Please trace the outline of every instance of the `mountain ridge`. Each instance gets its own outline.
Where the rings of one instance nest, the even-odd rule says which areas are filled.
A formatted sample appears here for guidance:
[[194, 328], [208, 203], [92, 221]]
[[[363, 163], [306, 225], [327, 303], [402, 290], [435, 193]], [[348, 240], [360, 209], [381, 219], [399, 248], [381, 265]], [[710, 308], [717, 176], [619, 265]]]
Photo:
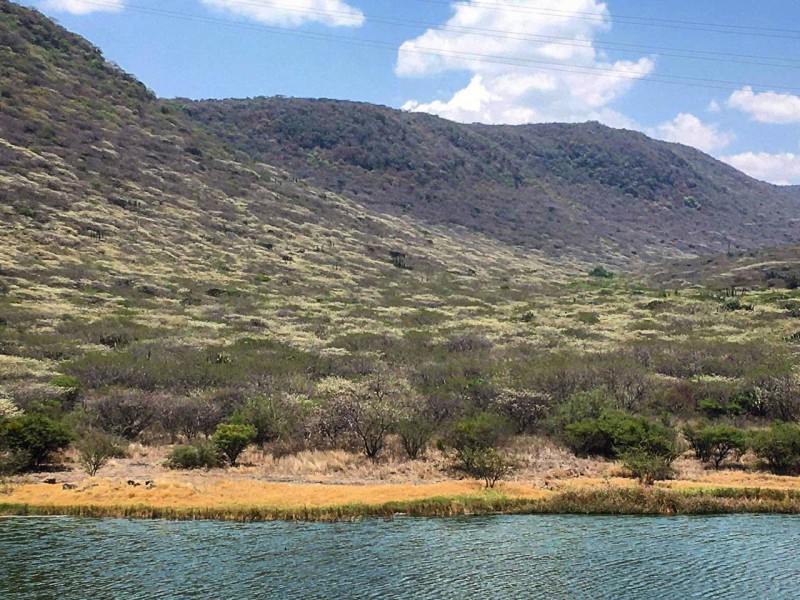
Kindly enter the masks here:
[[800, 205], [792, 191], [757, 181], [691, 147], [652, 140], [638, 132], [612, 129], [596, 123], [504, 126], [458, 124], [431, 115], [404, 112], [359, 102], [274, 97], [242, 100], [167, 101], [238, 151], [293, 171], [317, 184], [361, 200], [365, 204], [393, 214], [411, 214], [429, 222], [458, 225], [556, 257], [571, 251], [587, 261], [601, 258], [617, 264], [658, 261], [663, 257], [702, 254], [798, 241], [797, 227]]

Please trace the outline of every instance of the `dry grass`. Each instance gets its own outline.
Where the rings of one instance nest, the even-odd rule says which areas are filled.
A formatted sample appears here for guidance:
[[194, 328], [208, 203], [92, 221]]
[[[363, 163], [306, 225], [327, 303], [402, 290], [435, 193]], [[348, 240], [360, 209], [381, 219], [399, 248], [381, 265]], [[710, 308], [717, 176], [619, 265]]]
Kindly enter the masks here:
[[[619, 464], [576, 458], [541, 438], [527, 438], [509, 449], [520, 466], [509, 481], [501, 482], [495, 490], [485, 490], [481, 482], [448, 478], [445, 458], [433, 452], [427, 461], [388, 460], [375, 464], [358, 455], [340, 451], [314, 451], [277, 459], [251, 451], [242, 467], [226, 470], [170, 471], [161, 465], [168, 448], [131, 446], [131, 458], [113, 461], [101, 473], [101, 477], [89, 478], [74, 469], [56, 475], [57, 485], [43, 483], [51, 474], [32, 475], [11, 480], [3, 488], [2, 502], [10, 512], [42, 510], [51, 513], [139, 516], [166, 516], [170, 518], [269, 518], [339, 518], [407, 512], [404, 507], [412, 505], [423, 514], [437, 515], [500, 511], [558, 512], [557, 507], [571, 507], [568, 512], [580, 511], [579, 498], [591, 498], [599, 508], [594, 512], [651, 512], [661, 505], [666, 512], [678, 502], [663, 496], [645, 498], [646, 505], [636, 508], [633, 497], [639, 487], [633, 479], [626, 478]], [[706, 471], [695, 460], [681, 459], [676, 464], [679, 480], [659, 482], [654, 489], [666, 494], [724, 498], [736, 510], [764, 509], [767, 505], [755, 503], [749, 496], [774, 492], [786, 495], [768, 505], [780, 511], [793, 510], [800, 486], [800, 477], [784, 477], [741, 470]], [[701, 512], [724, 508], [717, 500], [684, 502], [677, 510], [688, 512], [696, 505]], [[148, 479], [155, 483], [150, 490], [143, 484]], [[62, 482], [70, 483], [75, 489], [63, 489]], [[130, 479], [139, 485], [128, 485]]]
[[[244, 479], [227, 479], [223, 475], [190, 481], [180, 478], [157, 480], [153, 489], [147, 489], [143, 486], [133, 487], [119, 480], [100, 478], [85, 479], [76, 490], [67, 490], [57, 485], [35, 484], [18, 484], [4, 498], [3, 502], [36, 506], [145, 506], [157, 508], [189, 509], [194, 508], [234, 509], [248, 507], [278, 509], [314, 508], [359, 504], [368, 505], [380, 505], [392, 502], [406, 502], [445, 497], [462, 498], [481, 496], [484, 492], [482, 484], [474, 481], [452, 481], [420, 485], [399, 484], [341, 485], [274, 483]], [[506, 483], [497, 490], [504, 496], [519, 499], [538, 499], [546, 497], [549, 492], [519, 483]]]

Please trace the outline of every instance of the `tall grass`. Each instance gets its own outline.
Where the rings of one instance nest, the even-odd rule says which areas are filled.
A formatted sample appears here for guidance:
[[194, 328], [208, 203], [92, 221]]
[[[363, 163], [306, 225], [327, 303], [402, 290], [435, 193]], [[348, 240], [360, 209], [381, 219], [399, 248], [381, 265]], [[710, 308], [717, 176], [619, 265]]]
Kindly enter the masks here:
[[383, 504], [345, 504], [336, 506], [280, 508], [274, 507], [160, 507], [141, 505], [81, 505], [67, 506], [0, 503], [0, 515], [40, 516], [59, 515], [100, 518], [104, 517], [181, 520], [213, 520], [247, 522], [273, 521], [277, 520], [333, 522], [375, 518], [391, 519], [397, 516], [431, 517], [471, 516], [500, 514], [515, 515], [561, 514], [604, 515], [697, 515], [751, 513], [800, 514], [800, 491], [752, 488], [673, 491], [655, 488], [637, 487], [570, 491], [539, 499], [510, 498], [497, 494], [469, 497], [439, 497], [420, 500], [387, 502]]

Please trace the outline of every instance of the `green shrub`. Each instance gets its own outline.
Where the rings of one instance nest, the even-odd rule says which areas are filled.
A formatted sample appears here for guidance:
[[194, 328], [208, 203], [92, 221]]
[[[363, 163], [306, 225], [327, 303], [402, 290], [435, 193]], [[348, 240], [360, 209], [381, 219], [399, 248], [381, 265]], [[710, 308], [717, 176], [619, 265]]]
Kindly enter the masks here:
[[641, 483], [645, 485], [651, 485], [658, 480], [670, 479], [674, 475], [674, 471], [671, 465], [675, 458], [673, 454], [660, 454], [641, 448], [632, 448], [627, 450], [620, 455], [620, 459], [624, 467]]
[[714, 399], [709, 398], [698, 401], [697, 410], [704, 413], [711, 418], [716, 418], [726, 416], [737, 416], [741, 415], [745, 412], [741, 405], [736, 401], [732, 401], [727, 403], [723, 403]]
[[494, 449], [490, 448], [486, 448], [476, 453], [473, 458], [473, 464], [471, 469], [468, 474], [477, 478], [483, 479], [485, 484], [486, 489], [494, 488], [497, 482], [505, 477], [511, 472], [512, 468], [508, 460]]
[[477, 462], [482, 459], [482, 455], [488, 450], [498, 448], [508, 435], [509, 431], [508, 421], [502, 417], [493, 413], [482, 412], [470, 417], [463, 418], [454, 425], [449, 433], [440, 441], [442, 448], [451, 448], [455, 453], [456, 467], [468, 473], [473, 473]]
[[726, 311], [738, 311], [742, 310], [746, 311], [750, 311], [754, 310], [754, 306], [751, 304], [742, 303], [739, 298], [733, 298], [726, 301], [722, 304], [722, 309]]
[[601, 278], [610, 279], [614, 277], [614, 273], [602, 266], [596, 266], [589, 272], [589, 276]]
[[236, 424], [232, 423], [230, 424], [220, 424], [217, 428], [212, 438], [214, 444], [225, 457], [231, 466], [236, 466], [237, 460], [243, 451], [256, 439], [257, 433], [256, 428], [250, 425]]
[[247, 400], [242, 408], [233, 415], [232, 422], [244, 425], [250, 425], [257, 431], [253, 442], [262, 448], [265, 444], [275, 442], [289, 432], [289, 416], [286, 408], [278, 399], [265, 397], [258, 397]]
[[165, 466], [172, 469], [187, 469], [214, 468], [222, 465], [218, 447], [213, 442], [203, 441], [196, 441], [190, 444], [174, 446], [169, 453], [166, 461]]
[[683, 433], [695, 453], [696, 458], [704, 462], [713, 462], [715, 469], [719, 469], [722, 462], [732, 455], [738, 459], [748, 448], [748, 436], [744, 430], [728, 425], [693, 427], [688, 425], [683, 428]]
[[71, 432], [67, 426], [60, 422], [39, 414], [27, 414], [5, 421], [0, 427], [0, 445], [13, 453], [24, 453], [29, 458], [25, 468], [36, 468], [48, 463], [52, 458], [53, 454], [66, 448], [71, 442], [73, 437]]
[[773, 425], [769, 430], [760, 431], [752, 437], [752, 448], [757, 457], [765, 461], [770, 471], [776, 474], [792, 474], [800, 472], [800, 426], [792, 423], [781, 423]]
[[659, 423], [646, 418], [617, 411], [608, 411], [598, 418], [579, 422], [567, 426], [565, 433], [568, 446], [577, 456], [599, 456], [613, 459], [621, 457], [624, 453], [635, 449], [645, 451], [657, 456], [674, 458], [677, 454], [675, 431]]

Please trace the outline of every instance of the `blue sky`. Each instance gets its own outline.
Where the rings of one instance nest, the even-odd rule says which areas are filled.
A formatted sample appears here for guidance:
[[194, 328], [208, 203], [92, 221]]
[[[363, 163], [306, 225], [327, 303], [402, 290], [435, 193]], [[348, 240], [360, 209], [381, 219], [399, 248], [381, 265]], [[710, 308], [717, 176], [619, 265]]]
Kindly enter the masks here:
[[509, 123], [598, 120], [612, 126], [637, 129], [657, 138], [691, 144], [767, 182], [800, 184], [800, 3], [795, 0], [670, 0], [472, 0], [456, 2], [445, 0], [35, 0], [26, 2], [87, 38], [162, 97], [220, 98], [280, 95], [349, 99], [429, 112], [463, 122]]

